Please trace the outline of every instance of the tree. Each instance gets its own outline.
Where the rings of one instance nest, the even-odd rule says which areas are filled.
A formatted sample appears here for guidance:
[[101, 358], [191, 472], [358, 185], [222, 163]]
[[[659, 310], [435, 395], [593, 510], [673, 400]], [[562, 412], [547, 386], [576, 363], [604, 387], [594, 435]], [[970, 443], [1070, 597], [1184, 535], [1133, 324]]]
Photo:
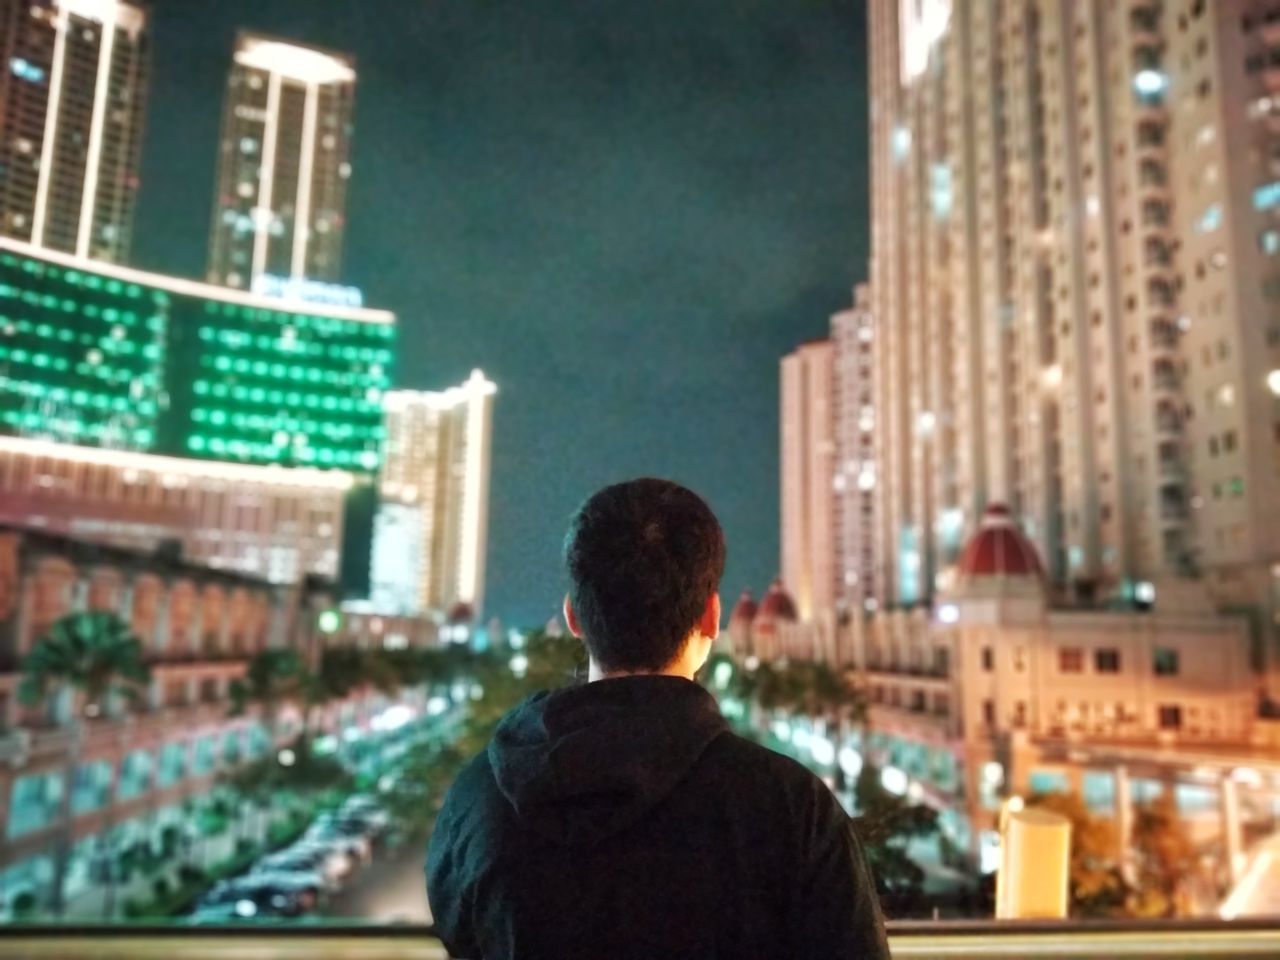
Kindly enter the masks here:
[[95, 718], [105, 714], [116, 697], [135, 702], [150, 681], [150, 670], [145, 662], [141, 644], [121, 618], [110, 612], [76, 612], [57, 621], [23, 659], [20, 669], [23, 676], [19, 689], [19, 700], [28, 705], [38, 705], [57, 693], [68, 690], [81, 702], [71, 715], [71, 744], [68, 751], [59, 810], [59, 838], [55, 846], [52, 897], [54, 913], [60, 916], [64, 909], [64, 885], [72, 843], [73, 794], [79, 763], [85, 718]]
[[1126, 907], [1130, 892], [1114, 856], [1117, 845], [1116, 831], [1109, 820], [1093, 816], [1078, 794], [1049, 793], [1032, 795], [1027, 804], [1063, 815], [1071, 824], [1069, 883], [1072, 914], [1083, 917], [1112, 917], [1128, 915]]
[[587, 657], [582, 643], [573, 637], [556, 637], [537, 630], [529, 635], [521, 650], [498, 649], [479, 654], [460, 647], [425, 651], [424, 674], [433, 686], [461, 684], [467, 688], [466, 715], [456, 736], [448, 744], [409, 756], [383, 799], [398, 829], [409, 838], [428, 836], [448, 788], [467, 761], [486, 748], [500, 720], [516, 705], [534, 692], [564, 686], [583, 674]]
[[1180, 912], [1183, 879], [1192, 873], [1196, 865], [1195, 849], [1177, 810], [1176, 800], [1171, 790], [1166, 790], [1155, 800], [1138, 806], [1135, 811], [1131, 839], [1136, 869], [1136, 882], [1130, 902], [1130, 911], [1139, 916], [1172, 917]]
[[305, 734], [300, 734], [291, 745], [277, 752], [272, 751], [227, 773], [223, 781], [245, 798], [269, 799], [281, 791], [311, 793], [331, 789], [345, 789], [351, 785], [352, 776], [339, 760], [329, 755], [322, 755], [315, 752], [312, 739]]
[[854, 796], [859, 815], [855, 821], [857, 831], [865, 846], [868, 861], [880, 896], [899, 902], [905, 909], [923, 894], [924, 871], [908, 856], [907, 847], [911, 840], [930, 836], [937, 832], [937, 812], [928, 806], [913, 803], [905, 798], [892, 793], [884, 787], [879, 769], [871, 763], [864, 762], [855, 783]]
[[232, 716], [242, 715], [251, 703], [260, 707], [273, 744], [280, 707], [289, 702], [300, 702], [308, 679], [301, 656], [294, 649], [267, 649], [259, 652], [251, 659], [243, 677], [232, 681], [229, 689]]

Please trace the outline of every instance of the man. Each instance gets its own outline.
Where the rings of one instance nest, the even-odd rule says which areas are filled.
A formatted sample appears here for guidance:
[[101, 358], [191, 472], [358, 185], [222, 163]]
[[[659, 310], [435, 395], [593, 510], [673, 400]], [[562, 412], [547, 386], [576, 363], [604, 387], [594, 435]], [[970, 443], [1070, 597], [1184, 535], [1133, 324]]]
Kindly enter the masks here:
[[589, 683], [532, 696], [504, 718], [487, 750], [464, 769], [446, 798], [427, 857], [428, 896], [439, 935], [454, 956], [492, 960], [630, 960], [782, 960], [884, 960], [888, 954], [874, 889], [848, 818], [824, 784], [800, 764], [730, 733], [711, 695], [693, 680], [718, 634], [721, 609], [717, 590], [726, 555], [722, 530], [708, 506], [694, 493], [669, 481], [641, 479], [604, 488], [588, 500], [573, 518], [564, 548], [570, 586], [563, 613], [571, 632], [584, 640], [590, 656]]

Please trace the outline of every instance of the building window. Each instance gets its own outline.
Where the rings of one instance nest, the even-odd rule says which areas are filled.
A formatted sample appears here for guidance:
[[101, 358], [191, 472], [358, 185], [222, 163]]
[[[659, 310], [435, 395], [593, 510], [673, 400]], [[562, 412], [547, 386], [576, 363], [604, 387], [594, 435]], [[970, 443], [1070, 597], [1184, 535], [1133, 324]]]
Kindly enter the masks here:
[[990, 699], [983, 700], [983, 719], [985, 724], [989, 727], [994, 727], [996, 722], [995, 705], [994, 701]]
[[1121, 659], [1119, 651], [1113, 648], [1097, 649], [1094, 654], [1094, 662], [1095, 670], [1099, 673], [1119, 673], [1121, 668]]
[[1027, 702], [1019, 700], [1014, 704], [1013, 725], [1016, 728], [1024, 728], [1027, 724]]
[[1157, 648], [1153, 655], [1153, 672], [1159, 676], [1173, 676], [1178, 675], [1180, 666], [1178, 651], [1167, 648]]
[[1182, 708], [1178, 705], [1165, 704], [1158, 707], [1158, 725], [1161, 730], [1179, 730], [1182, 725]]
[[1280, 181], [1274, 181], [1256, 188], [1253, 193], [1253, 206], [1258, 210], [1270, 209], [1280, 203]]
[[991, 672], [994, 668], [994, 653], [991, 646], [982, 647], [981, 656], [982, 669], [987, 672]]
[[1082, 648], [1072, 647], [1059, 649], [1059, 671], [1063, 673], [1082, 673], [1084, 666], [1084, 657]]

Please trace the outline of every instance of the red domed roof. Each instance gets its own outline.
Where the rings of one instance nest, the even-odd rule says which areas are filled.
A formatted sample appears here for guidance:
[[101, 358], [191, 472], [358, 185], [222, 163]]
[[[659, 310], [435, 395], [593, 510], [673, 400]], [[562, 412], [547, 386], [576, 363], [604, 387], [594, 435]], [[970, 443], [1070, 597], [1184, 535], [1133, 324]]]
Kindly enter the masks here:
[[969, 540], [958, 562], [957, 571], [960, 578], [985, 577], [1043, 577], [1043, 568], [1035, 548], [1018, 527], [1006, 505], [990, 504], [985, 511], [978, 530]]
[[755, 615], [755, 620], [778, 620], [790, 622], [795, 622], [798, 618], [798, 613], [794, 602], [783, 586], [780, 578], [775, 579], [761, 601]]
[[754, 600], [749, 589], [743, 591], [733, 608], [730, 617], [730, 623], [741, 622], [750, 623], [754, 618], [757, 612], [758, 606]]
[[458, 601], [449, 608], [446, 617], [446, 622], [451, 625], [456, 625], [467, 624], [473, 621], [475, 616], [472, 606], [464, 601]]

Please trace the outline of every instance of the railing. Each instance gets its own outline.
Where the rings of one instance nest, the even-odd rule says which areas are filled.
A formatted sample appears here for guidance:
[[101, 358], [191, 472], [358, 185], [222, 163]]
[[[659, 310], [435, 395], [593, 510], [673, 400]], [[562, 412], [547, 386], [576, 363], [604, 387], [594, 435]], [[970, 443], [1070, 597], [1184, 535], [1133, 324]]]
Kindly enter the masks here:
[[[1280, 957], [1280, 918], [1268, 921], [1184, 921], [1084, 923], [1044, 922], [902, 922], [889, 924], [891, 949], [894, 960], [983, 960], [990, 957], [1005, 960], [1197, 960]], [[428, 927], [353, 925], [291, 927], [166, 927], [121, 925], [110, 927], [0, 927], [0, 960], [123, 960], [281, 960], [445, 960], [447, 955]]]

